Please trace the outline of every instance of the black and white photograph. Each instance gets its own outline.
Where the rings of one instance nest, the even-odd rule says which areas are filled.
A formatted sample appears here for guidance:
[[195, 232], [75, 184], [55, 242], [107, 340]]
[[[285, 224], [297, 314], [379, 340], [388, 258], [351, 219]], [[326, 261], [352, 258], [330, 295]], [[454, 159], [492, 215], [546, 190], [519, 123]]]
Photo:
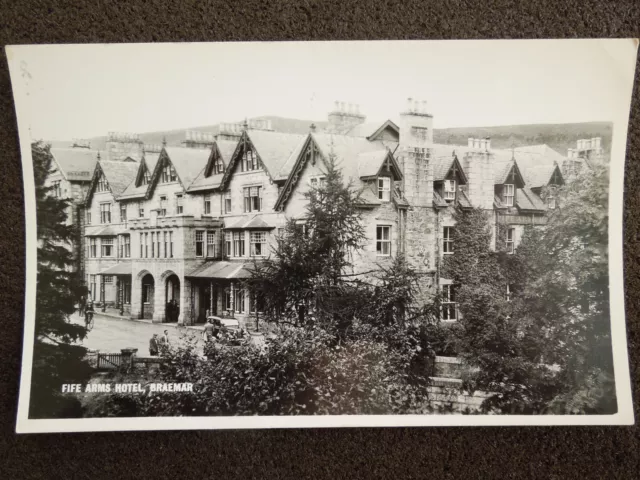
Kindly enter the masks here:
[[581, 40], [406, 41], [52, 45], [7, 47], [20, 138], [25, 192], [27, 268], [22, 369], [17, 427], [19, 433], [92, 431], [314, 427], [633, 424], [624, 309], [622, 257], [623, 178], [628, 122], [637, 51], [636, 40]]

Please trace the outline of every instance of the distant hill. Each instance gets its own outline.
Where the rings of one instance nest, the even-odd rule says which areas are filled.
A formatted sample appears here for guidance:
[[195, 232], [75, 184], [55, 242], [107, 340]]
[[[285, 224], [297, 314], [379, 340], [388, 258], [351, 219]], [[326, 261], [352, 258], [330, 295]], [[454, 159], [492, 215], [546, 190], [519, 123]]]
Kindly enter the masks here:
[[[434, 142], [443, 144], [466, 145], [468, 137], [481, 138], [490, 137], [492, 147], [497, 148], [508, 148], [527, 145], [546, 144], [561, 154], [566, 156], [568, 148], [575, 148], [577, 139], [597, 137], [602, 137], [602, 145], [605, 151], [610, 151], [612, 132], [612, 124], [607, 122], [587, 122], [589, 123], [545, 124], [481, 127], [469, 127], [434, 129]], [[210, 125], [163, 131], [141, 133], [140, 137], [146, 144], [160, 144], [165, 137], [168, 145], [180, 145], [185, 138], [185, 131], [189, 130], [217, 134], [219, 125]], [[328, 122], [296, 119], [274, 116], [262, 116], [255, 119], [270, 120], [275, 131], [290, 133], [304, 134], [309, 132], [311, 124], [315, 124], [319, 131], [327, 127]], [[107, 135], [88, 139], [94, 149], [105, 149]], [[52, 146], [61, 147], [70, 146], [72, 142], [52, 142]]]
[[542, 144], [546, 144], [562, 155], [567, 155], [567, 148], [576, 148], [576, 140], [597, 137], [602, 137], [602, 146], [606, 152], [610, 151], [612, 135], [612, 124], [608, 122], [590, 122], [586, 123], [554, 124], [521, 125], [485, 127], [470, 127], [439, 129], [434, 129], [434, 143], [466, 145], [468, 137], [480, 138], [491, 137], [491, 147], [508, 149], [514, 146], [520, 146]]

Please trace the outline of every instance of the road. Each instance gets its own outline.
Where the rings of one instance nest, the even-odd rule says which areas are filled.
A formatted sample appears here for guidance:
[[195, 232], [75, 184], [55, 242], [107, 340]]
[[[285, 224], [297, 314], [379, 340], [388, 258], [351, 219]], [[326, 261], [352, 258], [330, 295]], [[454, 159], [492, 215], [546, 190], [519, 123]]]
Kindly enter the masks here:
[[[85, 339], [79, 343], [87, 348], [104, 352], [116, 353], [125, 348], [138, 348], [138, 355], [149, 355], [149, 341], [154, 333], [160, 336], [167, 330], [171, 344], [176, 345], [184, 342], [184, 334], [197, 337], [199, 347], [203, 344], [200, 331], [164, 324], [155, 324], [103, 316], [98, 313], [94, 318], [94, 326]], [[71, 318], [71, 322], [84, 324], [84, 318], [74, 314]]]

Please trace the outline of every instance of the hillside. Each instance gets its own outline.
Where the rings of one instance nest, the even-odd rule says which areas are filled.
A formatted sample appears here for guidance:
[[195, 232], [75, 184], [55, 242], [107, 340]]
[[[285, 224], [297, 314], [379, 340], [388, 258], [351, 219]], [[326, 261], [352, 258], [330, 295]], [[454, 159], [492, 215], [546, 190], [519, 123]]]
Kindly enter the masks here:
[[[609, 151], [612, 137], [612, 124], [605, 122], [590, 122], [586, 123], [550, 124], [479, 127], [469, 127], [438, 129], [434, 129], [434, 143], [466, 145], [468, 137], [481, 138], [490, 137], [493, 148], [508, 148], [527, 145], [546, 144], [561, 154], [566, 155], [568, 148], [575, 148], [577, 139], [590, 138], [598, 136], [602, 138], [602, 145], [605, 151]], [[172, 130], [142, 133], [140, 137], [146, 144], [161, 144], [164, 137], [169, 145], [179, 145], [185, 138], [185, 130], [214, 133], [218, 133], [218, 125], [211, 125]], [[263, 116], [256, 119], [271, 120], [273, 130], [281, 132], [303, 134], [308, 133], [313, 122], [320, 131], [325, 128], [329, 122], [296, 119], [273, 116]], [[106, 135], [89, 139], [93, 148], [101, 150], [105, 148]], [[59, 147], [70, 146], [72, 142], [52, 142], [53, 146]]]
[[506, 126], [434, 129], [434, 142], [438, 143], [466, 145], [468, 137], [481, 138], [490, 137], [492, 148], [508, 148], [527, 145], [546, 144], [563, 155], [567, 155], [567, 148], [576, 148], [576, 140], [595, 137], [601, 137], [604, 150], [609, 152], [612, 138], [612, 124], [607, 122], [590, 122], [588, 123], [554, 124], [522, 125]]

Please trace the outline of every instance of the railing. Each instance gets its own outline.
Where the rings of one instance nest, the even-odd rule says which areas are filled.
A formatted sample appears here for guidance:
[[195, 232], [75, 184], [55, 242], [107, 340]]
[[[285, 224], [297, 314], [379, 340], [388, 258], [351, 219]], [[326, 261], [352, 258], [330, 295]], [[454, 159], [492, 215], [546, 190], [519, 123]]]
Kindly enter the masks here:
[[103, 368], [110, 369], [119, 369], [129, 362], [130, 362], [130, 355], [124, 355], [120, 353], [98, 353], [97, 358], [97, 368], [99, 369]]

